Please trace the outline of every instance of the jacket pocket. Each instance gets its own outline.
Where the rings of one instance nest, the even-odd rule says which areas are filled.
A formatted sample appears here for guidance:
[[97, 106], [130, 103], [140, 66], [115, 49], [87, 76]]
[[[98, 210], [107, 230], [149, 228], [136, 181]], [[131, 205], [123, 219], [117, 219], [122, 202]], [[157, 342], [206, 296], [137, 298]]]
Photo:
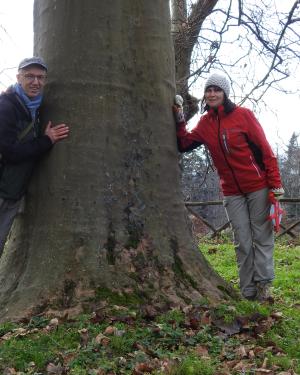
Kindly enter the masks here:
[[251, 154], [250, 156], [250, 161], [251, 165], [254, 169], [258, 176], [259, 177], [261, 178], [262, 176], [260, 170], [260, 169], [256, 163], [253, 157], [252, 156]]

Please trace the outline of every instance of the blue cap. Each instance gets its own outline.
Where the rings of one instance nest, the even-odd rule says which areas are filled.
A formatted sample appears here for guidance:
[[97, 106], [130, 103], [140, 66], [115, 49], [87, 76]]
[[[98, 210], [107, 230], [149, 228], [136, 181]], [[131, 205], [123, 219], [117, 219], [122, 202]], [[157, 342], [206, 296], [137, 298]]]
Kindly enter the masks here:
[[26, 58], [24, 59], [19, 63], [18, 70], [25, 68], [31, 65], [38, 65], [40, 66], [47, 71], [47, 66], [43, 59], [39, 57], [29, 57], [31, 58]]

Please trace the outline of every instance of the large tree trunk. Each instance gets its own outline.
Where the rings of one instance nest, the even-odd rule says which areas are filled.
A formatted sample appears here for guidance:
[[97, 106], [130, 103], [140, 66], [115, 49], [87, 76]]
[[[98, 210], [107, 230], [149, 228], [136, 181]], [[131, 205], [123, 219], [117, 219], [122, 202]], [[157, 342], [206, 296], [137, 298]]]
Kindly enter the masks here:
[[35, 0], [35, 53], [44, 57], [49, 66], [49, 79], [47, 87], [44, 121], [65, 122], [71, 126], [70, 139], [57, 145], [41, 164], [33, 180], [29, 191], [25, 213], [16, 221], [13, 234], [1, 262], [0, 271], [0, 318], [5, 320], [52, 309], [67, 309], [75, 306], [83, 307], [97, 297], [99, 290], [133, 295], [141, 301], [176, 303], [187, 303], [205, 296], [214, 301], [224, 297], [224, 289], [229, 290], [227, 285], [209, 266], [194, 244], [180, 190], [175, 131], [171, 110], [172, 100], [175, 92], [173, 51], [171, 42], [168, 1], [115, 0], [109, 1], [89, 0], [84, 2], [77, 0]]

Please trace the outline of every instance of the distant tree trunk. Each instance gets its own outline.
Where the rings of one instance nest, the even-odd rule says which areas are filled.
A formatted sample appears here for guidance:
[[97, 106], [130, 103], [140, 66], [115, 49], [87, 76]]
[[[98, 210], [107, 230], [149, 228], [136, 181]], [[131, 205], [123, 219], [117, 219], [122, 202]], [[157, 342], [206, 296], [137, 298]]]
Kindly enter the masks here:
[[[285, 197], [296, 198], [300, 197], [300, 144], [298, 140], [299, 135], [293, 132], [288, 144], [286, 153], [283, 157], [283, 161], [281, 163], [281, 172], [285, 193]], [[299, 219], [300, 215], [300, 208], [298, 204], [291, 204], [286, 206], [285, 210], [286, 212], [286, 217], [291, 220]]]
[[54, 123], [67, 122], [71, 129], [70, 139], [57, 145], [42, 163], [32, 182], [25, 211], [16, 222], [14, 231], [0, 265], [0, 318], [6, 320], [49, 310], [71, 309], [77, 307], [79, 311], [96, 299], [98, 290], [132, 295], [144, 302], [176, 304], [186, 304], [205, 296], [214, 301], [225, 297], [233, 291], [209, 266], [194, 244], [180, 189], [175, 130], [171, 109], [172, 100], [175, 92], [173, 51], [170, 33], [169, 5], [167, 1], [114, 0], [109, 2], [96, 0], [83, 1], [75, 0], [34, 0], [35, 53], [44, 57], [49, 66], [49, 80], [47, 84], [44, 123], [51, 119]]

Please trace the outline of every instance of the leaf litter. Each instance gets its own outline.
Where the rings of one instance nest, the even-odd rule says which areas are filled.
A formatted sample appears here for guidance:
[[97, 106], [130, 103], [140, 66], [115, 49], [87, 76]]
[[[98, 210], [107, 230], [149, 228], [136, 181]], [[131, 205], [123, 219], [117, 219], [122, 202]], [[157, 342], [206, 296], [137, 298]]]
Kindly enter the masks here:
[[[245, 316], [233, 316], [228, 322], [228, 307], [227, 314], [216, 313], [215, 309], [204, 306], [189, 306], [183, 309], [172, 309], [169, 313], [161, 315], [155, 308], [148, 306], [143, 306], [139, 312], [134, 312], [124, 307], [114, 310], [116, 314], [111, 314], [108, 308], [95, 311], [84, 321], [84, 325], [77, 329], [78, 340], [77, 347], [72, 350], [57, 348], [56, 358], [46, 363], [42, 369], [37, 367], [34, 362], [29, 363], [26, 369], [19, 370], [10, 363], [5, 367], [0, 367], [3, 375], [18, 374], [41, 374], [56, 375], [71, 374], [76, 363], [81, 363], [82, 368], [86, 368], [87, 374], [96, 375], [131, 374], [135, 375], [146, 374], [176, 374], [175, 370], [184, 360], [186, 356], [193, 356], [203, 361], [210, 361], [214, 363], [215, 369], [213, 375], [240, 374], [250, 373], [255, 375], [270, 374], [292, 375], [296, 374], [292, 368], [287, 371], [269, 361], [269, 354], [276, 356], [285, 356], [284, 350], [278, 347], [275, 342], [266, 341], [264, 346], [257, 342], [263, 342], [264, 335], [275, 325], [281, 322], [283, 317], [281, 312], [273, 312], [268, 315], [263, 315], [258, 312]], [[36, 326], [29, 324], [9, 330], [0, 336], [0, 346], [11, 340], [25, 340], [28, 336], [32, 339], [43, 336], [50, 336], [60, 329], [72, 329], [75, 320], [65, 318], [61, 320], [55, 316]], [[100, 365], [101, 359], [106, 357], [111, 364]], [[90, 361], [84, 361], [85, 357], [89, 357]]]

